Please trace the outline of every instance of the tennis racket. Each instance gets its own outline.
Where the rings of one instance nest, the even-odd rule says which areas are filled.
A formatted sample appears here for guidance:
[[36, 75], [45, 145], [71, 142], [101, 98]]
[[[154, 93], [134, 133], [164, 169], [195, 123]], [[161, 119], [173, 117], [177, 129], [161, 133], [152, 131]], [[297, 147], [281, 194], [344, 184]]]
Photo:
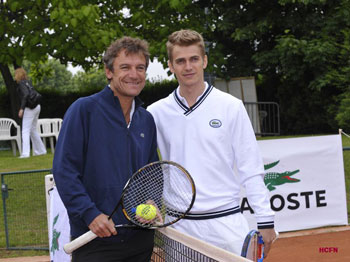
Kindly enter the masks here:
[[261, 234], [256, 230], [251, 230], [247, 235], [244, 241], [241, 253], [241, 256], [249, 259], [255, 262], [263, 262], [264, 256], [264, 243]]
[[[181, 166], [175, 162], [167, 161], [158, 161], [149, 164], [143, 167], [133, 174], [126, 184], [124, 188], [120, 199], [112, 213], [109, 216], [109, 220], [121, 206], [124, 215], [131, 223], [129, 224], [117, 225], [114, 227], [138, 227], [152, 229], [169, 226], [186, 216], [192, 207], [195, 200], [196, 191], [194, 181], [188, 172]], [[97, 237], [91, 230], [63, 246], [65, 251], [68, 255], [69, 254]], [[150, 220], [148, 220], [136, 214], [137, 207], [142, 204], [152, 204], [156, 209], [156, 217]]]

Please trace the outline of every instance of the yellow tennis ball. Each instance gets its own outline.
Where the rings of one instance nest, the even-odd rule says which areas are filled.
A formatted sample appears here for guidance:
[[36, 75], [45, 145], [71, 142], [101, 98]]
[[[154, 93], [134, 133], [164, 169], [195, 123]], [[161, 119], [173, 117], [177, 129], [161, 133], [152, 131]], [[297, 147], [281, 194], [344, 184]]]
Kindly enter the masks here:
[[137, 206], [136, 211], [136, 215], [143, 218], [147, 220], [151, 220], [155, 218], [156, 216], [156, 210], [155, 206], [154, 206], [150, 204], [141, 204]]
[[145, 206], [145, 204], [141, 204], [136, 207], [136, 212], [134, 211], [136, 215], [141, 217], [142, 215], [142, 211]]

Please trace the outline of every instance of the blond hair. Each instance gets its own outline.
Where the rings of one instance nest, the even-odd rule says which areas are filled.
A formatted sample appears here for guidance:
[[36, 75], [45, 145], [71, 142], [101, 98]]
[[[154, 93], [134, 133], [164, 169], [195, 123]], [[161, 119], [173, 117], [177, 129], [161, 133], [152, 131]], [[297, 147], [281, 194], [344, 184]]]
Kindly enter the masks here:
[[14, 78], [17, 83], [18, 83], [23, 80], [27, 80], [28, 79], [26, 71], [21, 67], [19, 69], [18, 67], [15, 71], [15, 75]]
[[205, 46], [203, 38], [199, 33], [193, 30], [187, 29], [183, 30], [181, 30], [173, 32], [170, 36], [169, 34], [168, 40], [166, 44], [168, 56], [168, 57], [171, 63], [173, 58], [172, 56], [172, 52], [174, 48], [175, 45], [184, 46], [188, 46], [196, 44], [200, 49], [201, 53], [204, 58], [205, 54]]

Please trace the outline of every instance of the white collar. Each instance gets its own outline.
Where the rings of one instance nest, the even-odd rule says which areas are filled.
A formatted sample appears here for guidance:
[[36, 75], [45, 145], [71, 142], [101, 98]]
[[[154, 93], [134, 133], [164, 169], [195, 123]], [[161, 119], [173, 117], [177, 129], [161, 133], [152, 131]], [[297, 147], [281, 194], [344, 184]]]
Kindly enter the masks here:
[[[189, 107], [189, 106], [186, 100], [183, 96], [180, 95], [180, 86], [176, 89], [176, 93], [179, 99], [182, 103], [188, 107]], [[205, 87], [202, 93], [196, 98], [196, 103], [199, 100], [209, 87], [208, 83], [207, 82], [203, 82], [205, 83]]]
[[[135, 109], [135, 99], [133, 99], [133, 100], [130, 113], [130, 120], [128, 126], [127, 124], [127, 128], [129, 128], [131, 123], [132, 119]], [[110, 86], [110, 83], [108, 86], [112, 92], [113, 92], [113, 91]]]
[[135, 109], [135, 99], [133, 99], [133, 100], [130, 113], [130, 119], [129, 123], [127, 127], [129, 128], [131, 123], [132, 119]]

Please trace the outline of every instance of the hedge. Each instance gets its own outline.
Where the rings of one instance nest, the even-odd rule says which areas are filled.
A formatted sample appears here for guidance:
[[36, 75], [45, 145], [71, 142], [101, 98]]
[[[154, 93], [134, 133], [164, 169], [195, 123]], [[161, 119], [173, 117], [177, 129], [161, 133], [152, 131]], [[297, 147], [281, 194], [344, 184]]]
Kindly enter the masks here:
[[[41, 105], [41, 109], [40, 118], [63, 118], [64, 115], [69, 106], [76, 100], [81, 97], [85, 97], [100, 91], [101, 89], [92, 90], [88, 89], [88, 91], [79, 93], [73, 92], [64, 93], [54, 90], [38, 90], [42, 95], [43, 97]], [[147, 83], [143, 91], [141, 92], [140, 97], [144, 103], [145, 108], [149, 105], [156, 101], [169, 95], [178, 85], [176, 80], [165, 80], [161, 82], [151, 83], [147, 82]], [[0, 92], [0, 117], [8, 117], [12, 118], [11, 114], [9, 97], [7, 92]]]

